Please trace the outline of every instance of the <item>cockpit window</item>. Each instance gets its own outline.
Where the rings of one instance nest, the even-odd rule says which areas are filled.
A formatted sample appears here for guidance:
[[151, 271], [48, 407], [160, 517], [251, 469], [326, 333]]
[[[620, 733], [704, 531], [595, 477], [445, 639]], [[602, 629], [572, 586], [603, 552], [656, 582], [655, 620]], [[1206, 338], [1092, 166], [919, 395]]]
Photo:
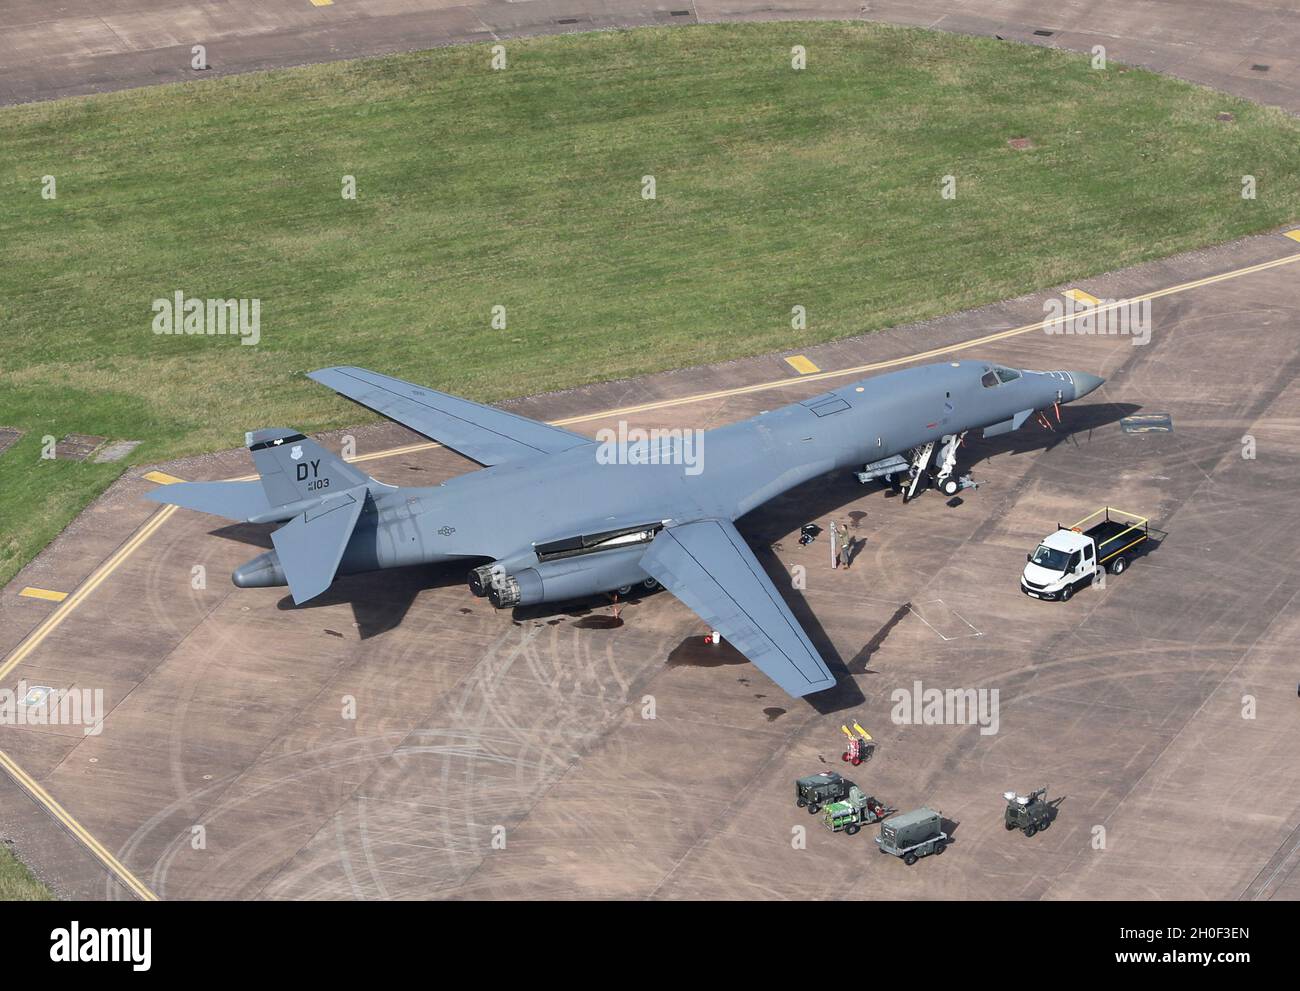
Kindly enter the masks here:
[[1021, 373], [1018, 370], [997, 366], [983, 374], [981, 381], [983, 387], [988, 388], [1013, 381], [1021, 377]]

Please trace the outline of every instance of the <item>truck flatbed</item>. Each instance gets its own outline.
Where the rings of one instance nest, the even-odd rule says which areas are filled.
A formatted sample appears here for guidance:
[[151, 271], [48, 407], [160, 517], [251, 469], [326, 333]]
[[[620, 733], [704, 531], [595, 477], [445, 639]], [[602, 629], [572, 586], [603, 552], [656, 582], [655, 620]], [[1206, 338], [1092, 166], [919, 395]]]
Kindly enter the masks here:
[[1106, 508], [1106, 518], [1086, 530], [1080, 531], [1077, 523], [1072, 529], [1093, 539], [1097, 547], [1098, 559], [1102, 564], [1124, 552], [1131, 550], [1150, 538], [1148, 521], [1140, 517], [1137, 521], [1111, 519]]

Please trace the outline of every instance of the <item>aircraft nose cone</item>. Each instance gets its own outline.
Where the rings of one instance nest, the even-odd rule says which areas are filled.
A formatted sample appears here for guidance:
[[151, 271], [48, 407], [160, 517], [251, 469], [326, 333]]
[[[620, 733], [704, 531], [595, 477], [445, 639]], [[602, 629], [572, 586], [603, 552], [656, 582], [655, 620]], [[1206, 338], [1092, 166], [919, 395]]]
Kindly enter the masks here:
[[1070, 373], [1075, 385], [1075, 392], [1074, 399], [1078, 399], [1091, 393], [1106, 382], [1103, 378], [1089, 373], [1075, 371]]

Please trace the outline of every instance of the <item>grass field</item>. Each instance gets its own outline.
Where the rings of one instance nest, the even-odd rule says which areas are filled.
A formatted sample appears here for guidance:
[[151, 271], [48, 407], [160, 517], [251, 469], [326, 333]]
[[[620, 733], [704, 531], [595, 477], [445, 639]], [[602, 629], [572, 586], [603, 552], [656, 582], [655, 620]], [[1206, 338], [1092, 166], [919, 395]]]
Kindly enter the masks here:
[[50, 892], [41, 884], [33, 878], [24, 865], [20, 862], [5, 848], [0, 845], [0, 902], [15, 901], [46, 900], [51, 898]]
[[[575, 35], [508, 42], [509, 68], [493, 72], [487, 47], [463, 47], [0, 110], [2, 264], [0, 268], [0, 423], [29, 431], [0, 461], [0, 581], [7, 580], [123, 468], [39, 460], [40, 437], [72, 431], [145, 441], [132, 458], [138, 464], [240, 444], [244, 430], [273, 424], [315, 430], [358, 422], [363, 414], [301, 374], [328, 363], [356, 363], [486, 401], [834, 339], [936, 315], [1272, 227], [1300, 216], [1296, 122], [1282, 114], [1170, 79], [1047, 49], [876, 25], [763, 23]], [[250, 348], [231, 338], [154, 335], [150, 302], [179, 290], [190, 296], [261, 299], [261, 344]], [[791, 331], [791, 306], [807, 307], [807, 330]], [[793, 44], [808, 49], [808, 69], [790, 69]], [[1257, 177], [1258, 198], [1241, 199], [1242, 175]], [[42, 176], [56, 176], [57, 199], [41, 198]], [[356, 176], [357, 199], [341, 197], [343, 175]], [[507, 329], [492, 329], [492, 307], [506, 306]], [[939, 196], [943, 176], [956, 176], [956, 199]], [[657, 199], [642, 199], [642, 176], [655, 176]], [[1011, 151], [1007, 140], [1030, 137], [1033, 150]]]

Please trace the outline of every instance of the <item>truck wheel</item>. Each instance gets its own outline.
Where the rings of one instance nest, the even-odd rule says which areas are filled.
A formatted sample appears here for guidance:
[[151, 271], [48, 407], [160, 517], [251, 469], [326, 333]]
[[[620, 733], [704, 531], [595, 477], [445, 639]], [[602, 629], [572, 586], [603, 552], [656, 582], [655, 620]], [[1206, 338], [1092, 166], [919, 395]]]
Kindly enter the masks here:
[[806, 800], [801, 797], [797, 799], [796, 804], [797, 807], [802, 808], [806, 806], [807, 804]]
[[946, 841], [940, 841], [935, 844], [933, 852], [936, 855], [941, 855], [946, 848]]
[[914, 865], [917, 861], [917, 855], [913, 852], [908, 852], [903, 856], [904, 863], [908, 866]]
[[856, 835], [860, 828], [860, 826], [856, 824], [851, 824], [847, 826], [845, 831], [850, 835]]
[[1110, 574], [1118, 576], [1124, 572], [1127, 566], [1127, 562], [1124, 556], [1118, 556], [1109, 566], [1109, 570]]
[[862, 763], [862, 759], [857, 756], [851, 757], [851, 762], [852, 766], [857, 767]]
[[1006, 831], [1012, 831], [1017, 828], [1015, 824], [1010, 822], [1004, 823]]
[[816, 814], [820, 809], [820, 805], [814, 802], [808, 805], [808, 810], [809, 814]]
[[1039, 827], [1040, 830], [1045, 831], [1050, 827], [1052, 819], [1048, 818], [1044, 818]]
[[1024, 828], [1024, 834], [1027, 838], [1031, 838], [1036, 834], [1038, 830], [1037, 826], [1030, 824]]
[[1068, 584], [1064, 586], [1059, 594], [1059, 601], [1064, 602], [1069, 601], [1073, 593], [1073, 586]]

